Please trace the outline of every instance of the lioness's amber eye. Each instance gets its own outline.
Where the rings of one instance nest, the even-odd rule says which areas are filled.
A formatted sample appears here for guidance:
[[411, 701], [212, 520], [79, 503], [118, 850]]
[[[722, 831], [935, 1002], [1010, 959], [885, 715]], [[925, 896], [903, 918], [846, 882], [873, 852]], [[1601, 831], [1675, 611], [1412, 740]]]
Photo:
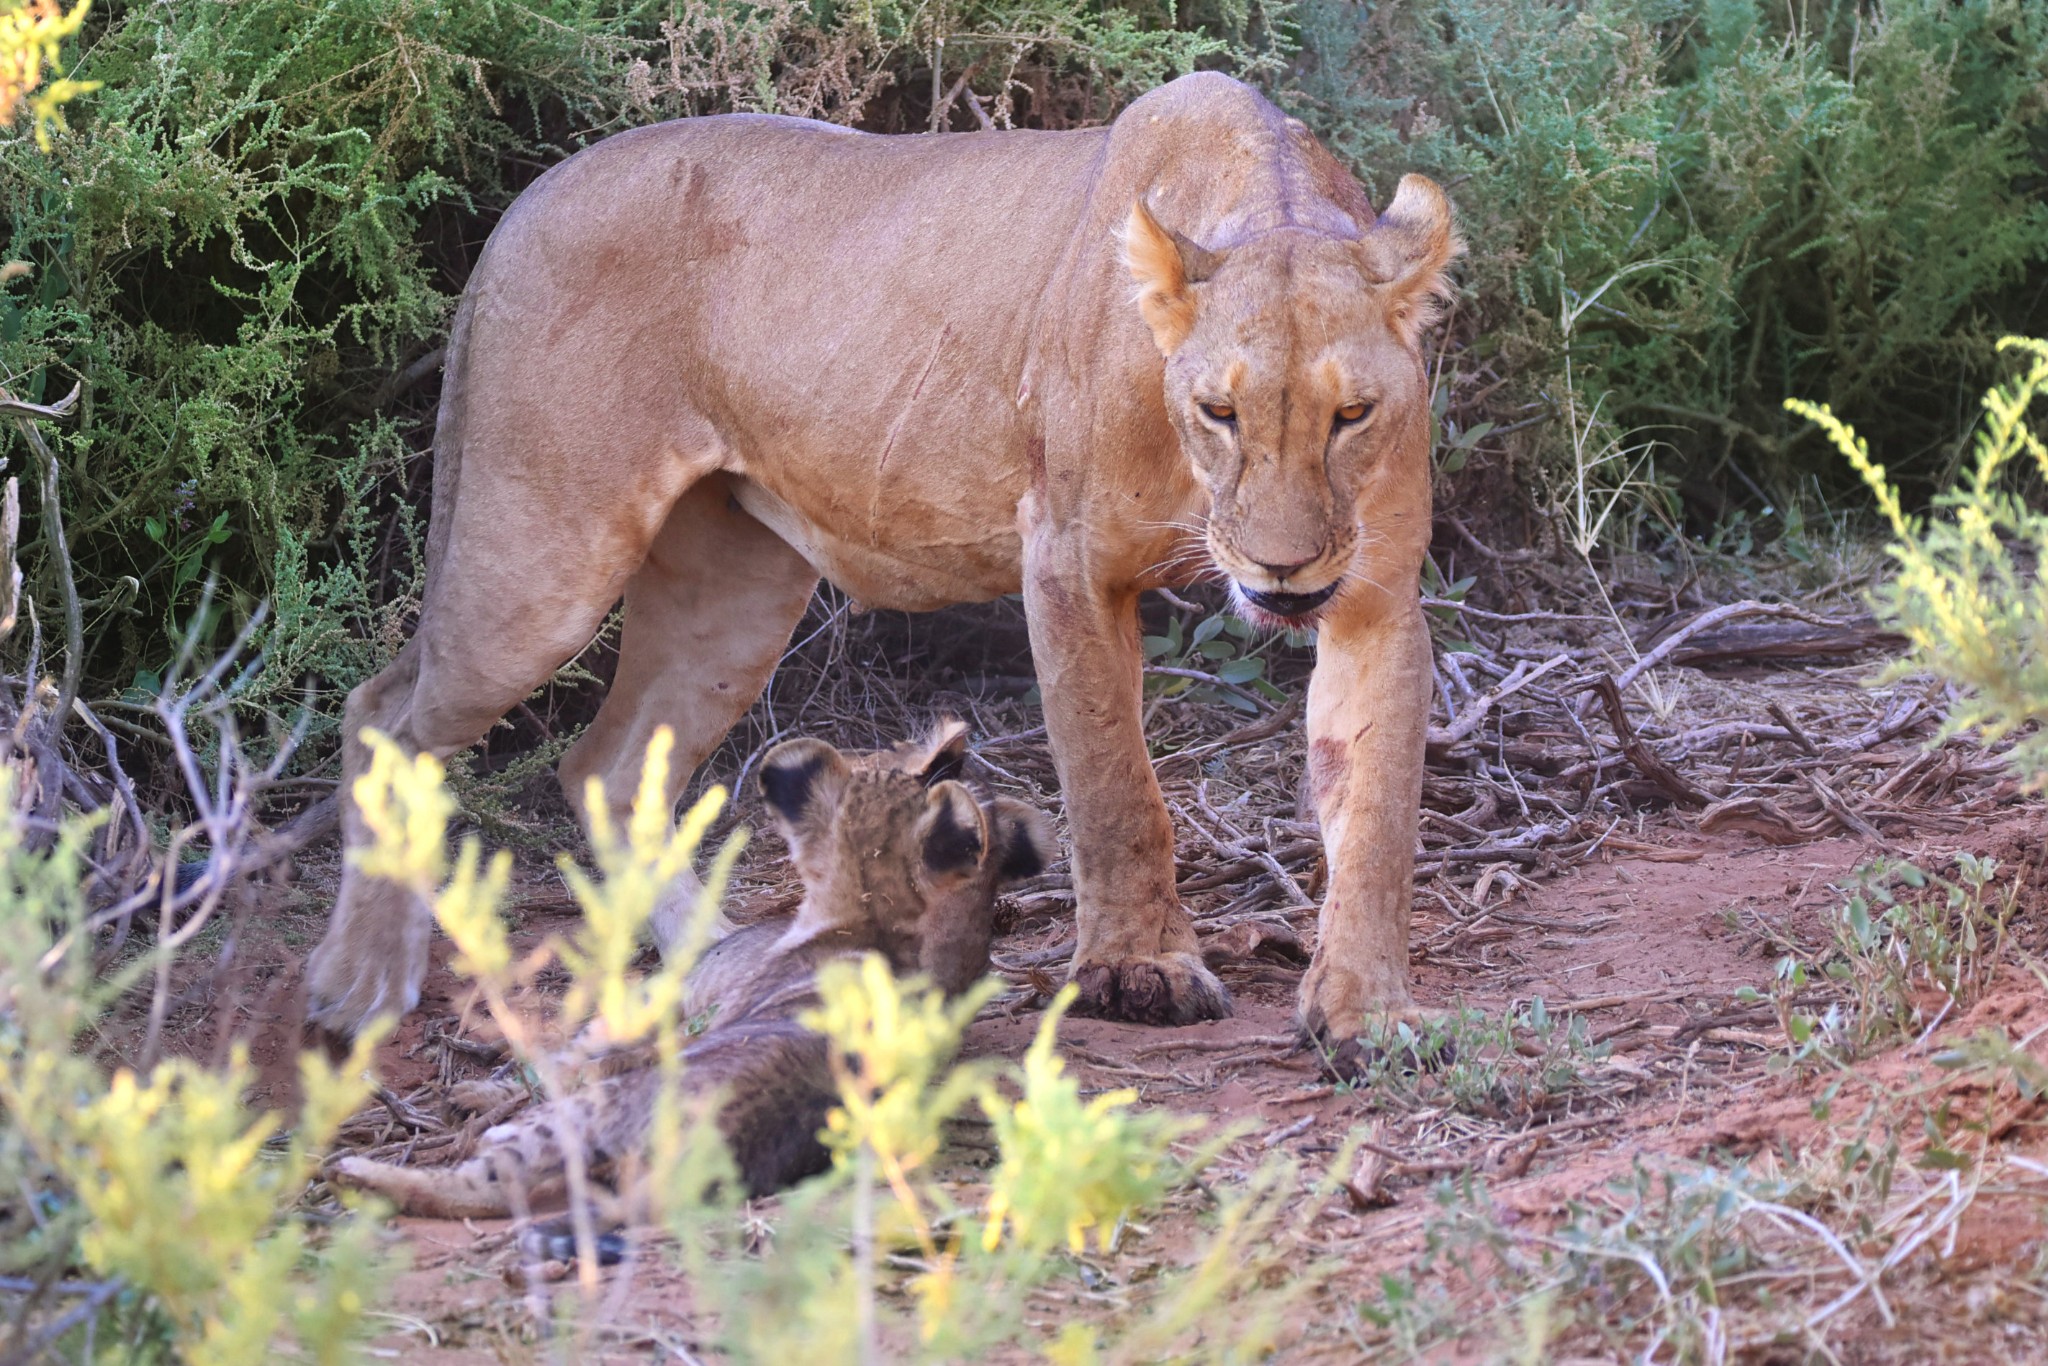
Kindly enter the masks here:
[[1205, 402], [1200, 405], [1202, 409], [1208, 416], [1217, 421], [1226, 423], [1233, 422], [1236, 416], [1234, 407], [1227, 403], [1219, 402]]
[[1370, 411], [1370, 405], [1362, 401], [1353, 401], [1336, 409], [1336, 418], [1340, 423], [1350, 424], [1362, 421]]

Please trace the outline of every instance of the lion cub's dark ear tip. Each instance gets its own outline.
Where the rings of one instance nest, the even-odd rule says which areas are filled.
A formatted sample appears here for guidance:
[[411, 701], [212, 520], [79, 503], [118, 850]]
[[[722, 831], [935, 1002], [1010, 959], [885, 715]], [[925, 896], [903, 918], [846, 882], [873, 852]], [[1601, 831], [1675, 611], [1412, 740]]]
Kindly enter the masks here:
[[999, 798], [993, 805], [992, 824], [998, 878], [1004, 882], [1014, 882], [1037, 876], [1045, 871], [1057, 857], [1057, 845], [1050, 820], [1041, 812], [1023, 802], [1010, 798]]
[[933, 786], [927, 800], [929, 815], [923, 834], [923, 858], [927, 868], [935, 874], [957, 873], [973, 868], [982, 861], [985, 847], [985, 823], [971, 793], [958, 782], [945, 781]]
[[808, 804], [818, 779], [827, 766], [830, 747], [821, 741], [806, 739], [783, 742], [770, 751], [763, 761], [758, 780], [759, 789], [764, 802], [785, 820], [795, 821]]
[[924, 745], [928, 757], [918, 777], [927, 785], [958, 779], [964, 771], [968, 750], [969, 727], [966, 722], [949, 715], [942, 715], [936, 721]]

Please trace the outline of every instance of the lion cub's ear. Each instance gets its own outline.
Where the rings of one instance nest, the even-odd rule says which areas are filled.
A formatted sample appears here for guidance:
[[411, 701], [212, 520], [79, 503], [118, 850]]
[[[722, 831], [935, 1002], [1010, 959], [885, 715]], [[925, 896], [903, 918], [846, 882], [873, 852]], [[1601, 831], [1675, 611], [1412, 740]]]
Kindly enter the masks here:
[[968, 749], [969, 728], [966, 722], [949, 716], [940, 718], [929, 735], [907, 749], [905, 769], [927, 786], [943, 781], [957, 779], [964, 770]]
[[1440, 187], [1426, 177], [1410, 173], [1402, 178], [1394, 197], [1361, 241], [1361, 254], [1368, 275], [1387, 292], [1389, 319], [1404, 343], [1414, 347], [1421, 332], [1436, 318], [1438, 301], [1449, 296], [1450, 286], [1442, 271], [1465, 248], [1454, 230], [1449, 202]]
[[801, 738], [778, 744], [764, 757], [759, 778], [760, 791], [778, 826], [796, 853], [831, 829], [833, 815], [852, 768], [836, 747], [815, 738]]
[[1036, 876], [1046, 870], [1058, 855], [1050, 819], [1042, 812], [1021, 801], [1007, 797], [998, 797], [990, 804], [989, 813], [993, 851], [999, 882], [1013, 882]]
[[988, 855], [990, 841], [987, 818], [970, 790], [960, 782], [948, 780], [936, 783], [926, 793], [926, 807], [917, 827], [917, 840], [927, 874], [939, 879], [970, 874], [979, 869]]
[[1134, 203], [1123, 232], [1124, 258], [1138, 288], [1138, 306], [1163, 356], [1170, 356], [1186, 339], [1194, 326], [1195, 302], [1190, 287], [1212, 277], [1222, 257], [1161, 226], [1141, 199]]

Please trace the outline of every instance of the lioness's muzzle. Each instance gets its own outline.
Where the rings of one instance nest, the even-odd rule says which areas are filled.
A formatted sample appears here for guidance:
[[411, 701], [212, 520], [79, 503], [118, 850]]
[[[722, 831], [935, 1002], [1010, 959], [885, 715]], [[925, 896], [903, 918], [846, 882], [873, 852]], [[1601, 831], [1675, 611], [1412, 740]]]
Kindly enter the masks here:
[[1239, 588], [1248, 602], [1261, 610], [1282, 618], [1297, 619], [1308, 616], [1330, 600], [1339, 584], [1333, 583], [1323, 588], [1309, 593], [1292, 593], [1249, 589], [1240, 584]]

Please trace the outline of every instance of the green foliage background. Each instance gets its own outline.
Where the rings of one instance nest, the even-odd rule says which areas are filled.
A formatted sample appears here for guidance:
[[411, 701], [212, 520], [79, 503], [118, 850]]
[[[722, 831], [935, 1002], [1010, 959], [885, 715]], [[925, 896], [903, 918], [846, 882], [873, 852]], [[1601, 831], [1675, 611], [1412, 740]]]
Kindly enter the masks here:
[[[1304, 0], [1295, 98], [1381, 197], [1408, 168], [1432, 173], [1451, 188], [1472, 250], [1465, 267], [1465, 368], [1490, 365], [1520, 399], [1554, 413], [1563, 406], [1561, 363], [1570, 343], [1582, 410], [1604, 394], [1614, 422], [1665, 442], [1667, 472], [1732, 487], [1741, 478], [1778, 505], [1839, 493], [1850, 476], [1818, 437], [1780, 408], [1786, 396], [1820, 397], [1876, 434], [1895, 470], [1943, 484], [1960, 457], [2000, 334], [2040, 330], [2048, 299], [2048, 5], [2019, 0]], [[1554, 427], [1533, 449], [1554, 459], [1566, 436]], [[1567, 334], [1560, 317], [1594, 299]]]
[[[1660, 468], [1717, 516], [1737, 478], [1780, 506], [1841, 492], [1833, 456], [1778, 405], [1788, 394], [1823, 398], [1872, 437], [1895, 473], [1937, 482], [1954, 465], [2001, 332], [2048, 331], [2048, 8], [2032, 0], [1092, 0], [161, 0], [97, 7], [68, 74], [101, 82], [45, 157], [23, 133], [0, 145], [7, 256], [36, 268], [0, 296], [0, 373], [27, 398], [47, 400], [83, 382], [81, 417], [56, 434], [98, 691], [150, 690], [212, 571], [236, 614], [275, 601], [267, 700], [285, 703], [309, 677], [325, 689], [323, 711], [397, 646], [416, 600], [434, 356], [469, 265], [496, 215], [544, 167], [596, 136], [659, 118], [740, 108], [790, 112], [897, 131], [923, 129], [956, 83], [997, 120], [1054, 127], [1106, 118], [1133, 93], [1196, 65], [1237, 70], [1313, 123], [1382, 198], [1412, 168], [1449, 185], [1473, 248], [1445, 351], [1446, 411], [1468, 431], [1483, 417], [1503, 433], [1474, 446], [1538, 500], [1570, 437], [1555, 417], [1568, 399], [1667, 443]], [[46, 622], [53, 600], [34, 531], [24, 557]], [[949, 127], [973, 127], [965, 92], [948, 107]]]

